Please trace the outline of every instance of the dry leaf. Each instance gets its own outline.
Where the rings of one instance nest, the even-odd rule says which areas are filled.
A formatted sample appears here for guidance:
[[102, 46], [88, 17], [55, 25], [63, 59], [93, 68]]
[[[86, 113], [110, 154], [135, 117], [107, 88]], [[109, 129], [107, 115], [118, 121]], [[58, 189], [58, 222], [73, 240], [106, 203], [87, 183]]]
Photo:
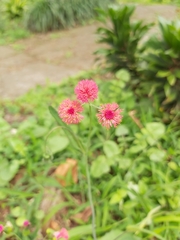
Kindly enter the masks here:
[[51, 228], [56, 231], [60, 229], [60, 226], [58, 222], [54, 220], [53, 219], [50, 223], [50, 228]]
[[80, 220], [85, 223], [88, 222], [89, 218], [92, 214], [91, 208], [89, 207], [87, 207], [87, 208], [83, 210], [83, 212], [78, 213], [70, 217], [71, 219], [78, 222]]
[[77, 161], [73, 159], [67, 159], [65, 163], [60, 164], [56, 169], [54, 173], [55, 176], [58, 181], [62, 186], [66, 186], [73, 182], [73, 183], [77, 183], [78, 179], [77, 170]]

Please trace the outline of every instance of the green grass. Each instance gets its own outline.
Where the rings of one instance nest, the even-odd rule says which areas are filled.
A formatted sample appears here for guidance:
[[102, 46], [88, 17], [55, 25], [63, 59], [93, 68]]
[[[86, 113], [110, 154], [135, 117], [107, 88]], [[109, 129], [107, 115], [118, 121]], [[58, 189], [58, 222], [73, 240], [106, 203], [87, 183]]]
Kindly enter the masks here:
[[26, 38], [30, 36], [30, 32], [24, 28], [20, 22], [16, 20], [10, 21], [0, 16], [0, 45], [4, 45], [8, 44], [13, 43], [18, 40], [21, 39]]

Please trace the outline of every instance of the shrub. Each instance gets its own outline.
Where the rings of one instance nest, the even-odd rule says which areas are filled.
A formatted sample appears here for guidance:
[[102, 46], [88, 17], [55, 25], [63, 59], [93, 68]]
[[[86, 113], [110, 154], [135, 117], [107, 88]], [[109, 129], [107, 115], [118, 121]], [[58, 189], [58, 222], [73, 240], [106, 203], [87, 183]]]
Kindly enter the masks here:
[[26, 0], [8, 0], [5, 4], [5, 12], [7, 15], [9, 19], [13, 19], [20, 18], [23, 16], [24, 9], [27, 2]]
[[66, 28], [73, 26], [91, 18], [96, 14], [95, 8], [102, 8], [102, 9], [106, 8], [110, 0], [97, 0], [99, 1], [94, 0], [88, 1], [90, 0], [38, 0], [33, 3], [27, 13], [26, 24], [28, 28], [32, 31], [39, 32], [45, 32], [51, 30], [57, 29]]
[[104, 56], [106, 60], [107, 66], [107, 70], [115, 72], [122, 68], [126, 68], [131, 71], [136, 71], [137, 57], [138, 52], [139, 52], [138, 48], [139, 42], [146, 33], [151, 25], [150, 24], [146, 25], [141, 21], [131, 22], [131, 17], [134, 11], [135, 7], [133, 6], [112, 6], [108, 8], [108, 11], [99, 10], [99, 17], [100, 21], [103, 21], [106, 25], [110, 19], [111, 26], [100, 27], [97, 31], [99, 35], [99, 43], [105, 43], [109, 47], [101, 48], [95, 53]]
[[[163, 18], [159, 18], [159, 22], [160, 32], [161, 33], [160, 38], [156, 37], [152, 37], [146, 44], [147, 51], [144, 57], [145, 62], [144, 71], [145, 77], [148, 81], [148, 89], [151, 88], [151, 95], [155, 92], [158, 96], [163, 105], [169, 106], [173, 106], [179, 102], [180, 82], [180, 21], [167, 21]], [[147, 85], [147, 80], [145, 84]]]

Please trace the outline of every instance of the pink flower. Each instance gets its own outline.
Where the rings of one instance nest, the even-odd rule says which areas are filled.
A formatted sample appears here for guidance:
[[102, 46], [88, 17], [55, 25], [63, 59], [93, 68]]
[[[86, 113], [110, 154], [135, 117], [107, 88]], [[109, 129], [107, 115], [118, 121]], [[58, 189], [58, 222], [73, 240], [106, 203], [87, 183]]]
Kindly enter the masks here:
[[69, 238], [68, 231], [64, 228], [63, 228], [59, 231], [54, 233], [54, 236], [56, 239], [57, 240], [61, 238], [65, 239], [66, 240], [70, 239]]
[[26, 227], [30, 225], [30, 222], [27, 220], [26, 219], [23, 223], [23, 226]]
[[122, 109], [120, 109], [117, 103], [111, 103], [113, 104], [107, 103], [109, 104], [104, 104], [100, 107], [99, 111], [100, 112], [96, 115], [100, 124], [108, 129], [113, 126], [116, 127], [122, 120], [122, 114], [121, 116]]
[[0, 235], [4, 230], [4, 226], [0, 224]]
[[78, 124], [83, 118], [84, 117], [80, 114], [83, 110], [83, 108], [80, 102], [76, 100], [65, 99], [60, 105], [58, 111], [58, 113], [63, 122], [65, 122], [67, 124]]
[[96, 83], [92, 80], [81, 80], [77, 85], [75, 88], [75, 94], [77, 95], [77, 99], [81, 101], [82, 103], [86, 103], [90, 101], [92, 101], [96, 99], [97, 99], [98, 91], [98, 87]]

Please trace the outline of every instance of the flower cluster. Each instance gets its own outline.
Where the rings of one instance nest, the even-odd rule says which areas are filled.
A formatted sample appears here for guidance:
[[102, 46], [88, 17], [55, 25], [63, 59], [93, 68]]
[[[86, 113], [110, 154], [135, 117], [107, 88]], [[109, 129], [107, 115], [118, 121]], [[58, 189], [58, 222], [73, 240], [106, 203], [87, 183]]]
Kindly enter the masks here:
[[69, 239], [68, 231], [64, 228], [60, 229], [62, 230], [56, 232], [53, 234], [56, 240], [62, 239], [67, 240]]
[[[76, 95], [77, 99], [78, 100], [73, 100], [67, 99], [62, 102], [59, 107], [58, 112], [59, 115], [63, 122], [67, 124], [76, 124], [80, 123], [83, 119], [84, 118], [82, 114], [83, 110], [83, 104], [85, 103], [89, 103], [97, 99], [98, 95], [98, 87], [96, 83], [92, 80], [81, 80], [77, 85], [74, 91]], [[96, 116], [100, 124], [108, 129], [113, 126], [116, 127], [122, 120], [122, 114], [121, 116], [122, 109], [120, 109], [117, 103], [111, 103], [113, 104], [107, 103], [109, 104], [105, 104], [101, 105]]]
[[4, 226], [0, 224], [0, 235], [4, 230]]

